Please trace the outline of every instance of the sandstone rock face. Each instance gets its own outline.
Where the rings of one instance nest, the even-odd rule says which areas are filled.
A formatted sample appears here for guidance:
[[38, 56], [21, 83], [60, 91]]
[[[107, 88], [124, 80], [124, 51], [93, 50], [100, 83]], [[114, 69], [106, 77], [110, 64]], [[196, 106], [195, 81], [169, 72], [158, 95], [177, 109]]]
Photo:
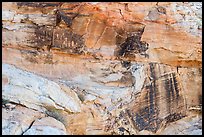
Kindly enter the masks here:
[[[2, 88], [3, 93], [2, 95], [4, 99], [9, 100], [12, 102], [21, 104], [26, 106], [27, 107], [38, 110], [39, 111], [44, 111], [43, 107], [46, 108], [47, 106], [51, 106], [57, 109], [62, 109], [66, 111], [75, 112], [80, 112], [80, 105], [77, 99], [78, 99], [75, 93], [70, 91], [67, 91], [70, 93], [66, 93], [66, 91], [62, 90], [59, 85], [51, 81], [46, 80], [31, 73], [23, 71], [18, 69], [13, 66], [5, 64], [1, 64], [3, 65], [2, 71], [3, 69], [3, 75], [7, 77], [9, 82], [5, 85]], [[76, 101], [74, 100], [76, 97]]]
[[202, 135], [202, 117], [198, 117], [200, 116], [196, 117], [188, 117], [181, 120], [179, 120], [170, 124], [166, 129], [162, 131], [163, 132], [159, 134], [163, 134], [166, 135], [170, 134], [187, 135]]
[[44, 116], [44, 114], [40, 113], [40, 112], [29, 109], [18, 105], [9, 104], [9, 103], [4, 107], [2, 109], [2, 134], [5, 135], [20, 135], [24, 133], [30, 126], [35, 119], [40, 118]]
[[[202, 110], [202, 41], [202, 2], [133, 2], [83, 2], [79, 3], [53, 2], [2, 2], [2, 56], [3, 60], [2, 75], [3, 106], [3, 134], [43, 135], [54, 134], [60, 135], [71, 134], [75, 135], [100, 134], [152, 134], [202, 134], [201, 116]], [[20, 106], [15, 111], [7, 112], [12, 116], [18, 114], [13, 120], [20, 121], [18, 116], [29, 111], [35, 116], [29, 118], [23, 117], [29, 123], [19, 122], [13, 126], [11, 121], [4, 113], [7, 113], [6, 106]]]
[[67, 135], [66, 130], [63, 124], [55, 119], [51, 117], [47, 117], [45, 118], [39, 119], [34, 122], [31, 128], [26, 131], [23, 135]]

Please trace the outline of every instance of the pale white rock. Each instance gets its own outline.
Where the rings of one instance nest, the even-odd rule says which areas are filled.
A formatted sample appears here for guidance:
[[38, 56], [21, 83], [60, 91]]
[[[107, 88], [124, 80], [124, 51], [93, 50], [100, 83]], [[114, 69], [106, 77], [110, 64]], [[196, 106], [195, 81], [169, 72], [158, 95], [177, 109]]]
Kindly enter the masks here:
[[150, 131], [146, 130], [143, 130], [138, 133], [141, 135], [152, 135], [154, 134]]
[[[60, 81], [67, 84], [68, 86], [79, 87], [87, 92], [87, 96], [89, 94], [97, 97], [98, 101], [100, 101], [100, 103], [107, 107], [107, 109], [111, 110], [117, 108], [119, 104], [119, 102], [121, 103], [123, 102], [130, 101], [132, 91], [133, 91], [132, 87], [124, 87], [110, 86], [106, 86], [103, 84], [96, 82], [87, 75], [83, 75], [75, 77], [73, 81]], [[88, 101], [90, 98], [88, 100], [87, 99], [86, 95], [85, 97], [85, 101], [86, 100]]]
[[101, 3], [99, 2], [88, 2], [88, 3], [96, 5], [95, 4]]
[[105, 76], [103, 77], [99, 77], [98, 80], [105, 83], [113, 81], [116, 81], [121, 79], [123, 75], [122, 73], [114, 73], [112, 74], [111, 74], [106, 77]]
[[5, 105], [7, 109], [11, 109], [9, 110], [16, 109], [14, 108], [18, 105], [10, 103], [6, 103]]
[[13, 21], [12, 22], [20, 23], [23, 19], [24, 20], [28, 18], [28, 15], [26, 14], [17, 14], [16, 16], [15, 14]]
[[96, 96], [90, 94], [86, 94], [88, 95], [85, 95], [84, 100], [84, 102], [94, 101], [96, 98]]
[[198, 116], [200, 115], [196, 116], [193, 116], [187, 117], [177, 121], [173, 122], [166, 126], [166, 128], [161, 132], [156, 134], [171, 135], [178, 135], [176, 134], [185, 135], [202, 135], [202, 116]]
[[152, 9], [148, 14], [148, 18], [145, 19], [148, 20], [148, 19], [154, 21], [158, 20], [159, 18], [159, 11], [158, 13], [157, 9]]
[[15, 12], [7, 10], [2, 10], [2, 20], [12, 21], [14, 18]]
[[134, 87], [134, 91], [135, 93], [141, 90], [144, 84], [144, 83], [146, 76], [145, 70], [143, 65], [135, 64], [134, 63], [131, 67], [132, 75], [134, 76], [135, 80]]
[[18, 31], [16, 30], [23, 32], [27, 32], [28, 33], [29, 32], [34, 33], [35, 32], [34, 28], [36, 27], [32, 24], [18, 23], [16, 23], [14, 24], [10, 22], [3, 22], [3, 28], [4, 28], [8, 30], [13, 31], [13, 30]]
[[[121, 103], [126, 103], [131, 101], [132, 94], [139, 92], [142, 88], [146, 77], [144, 65], [135, 63], [131, 65], [129, 70], [125, 69], [127, 68], [122, 67], [120, 62], [115, 63], [109, 62], [105, 62], [107, 63], [95, 63], [98, 65], [94, 68], [90, 68], [92, 73], [86, 73], [86, 75], [82, 75], [74, 77], [69, 81], [60, 81], [67, 84], [67, 86], [80, 87], [80, 88], [85, 90], [87, 94], [84, 97], [84, 102], [93, 101], [97, 98], [100, 103], [107, 107], [108, 110], [112, 110], [117, 108]], [[135, 83], [133, 83], [133, 86], [128, 86], [128, 87], [121, 85], [123, 86], [117, 85], [123, 83], [119, 81], [123, 77], [127, 75], [122, 73], [129, 71], [132, 75], [133, 79], [135, 79]], [[106, 84], [112, 82], [116, 82], [111, 85]], [[111, 64], [112, 65], [114, 66], [112, 70]]]
[[99, 52], [100, 53], [103, 55], [108, 56], [113, 56], [114, 54], [114, 53], [116, 46], [101, 46]]
[[66, 129], [64, 125], [59, 121], [51, 117], [46, 117], [39, 119], [35, 120], [31, 127], [32, 128], [30, 128], [22, 135], [66, 135], [70, 133], [66, 133]]
[[69, 93], [67, 92], [72, 92], [71, 90], [67, 91], [69, 90], [64, 91], [58, 84], [36, 75], [32, 73], [21, 70], [11, 65], [6, 64], [2, 64], [2, 71], [3, 75], [7, 76], [9, 81], [9, 83], [3, 86], [2, 89], [2, 97], [13, 102], [25, 105], [25, 106], [41, 111], [45, 111], [45, 107], [48, 106], [52, 106], [55, 108], [73, 112], [80, 112], [80, 101], [79, 103], [77, 98], [76, 100], [76, 95], [74, 96], [69, 96], [74, 94], [76, 93]]
[[[201, 37], [202, 33], [202, 4], [201, 2], [190, 2], [188, 3], [172, 3], [171, 6], [171, 11], [172, 9], [173, 13], [177, 13], [178, 12], [178, 14], [174, 14], [172, 15], [177, 21], [176, 23], [171, 26], [178, 26], [184, 29], [188, 32], [194, 35], [199, 36]], [[178, 18], [179, 14], [182, 15], [182, 18]], [[177, 11], [182, 11], [182, 14], [180, 13]], [[201, 29], [201, 30], [198, 30], [198, 28]]]
[[29, 20], [36, 24], [40, 26], [45, 25], [51, 25], [51, 26], [55, 25], [56, 21], [56, 16], [54, 15], [38, 14], [29, 14], [28, 17]]
[[2, 135], [20, 135], [29, 128], [29, 127], [34, 120], [41, 117], [45, 117], [43, 116], [45, 115], [37, 111], [31, 110], [33, 109], [28, 109], [28, 108], [17, 105], [18, 106], [12, 105], [6, 105], [6, 107], [4, 108], [2, 108]]

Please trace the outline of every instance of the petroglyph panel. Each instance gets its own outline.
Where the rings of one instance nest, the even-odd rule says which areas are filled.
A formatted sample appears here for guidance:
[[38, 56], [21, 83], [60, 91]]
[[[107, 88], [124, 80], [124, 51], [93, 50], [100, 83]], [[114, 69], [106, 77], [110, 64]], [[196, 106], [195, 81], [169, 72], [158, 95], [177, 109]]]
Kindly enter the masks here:
[[83, 37], [74, 33], [68, 29], [62, 29], [58, 28], [54, 30], [53, 40], [53, 44], [51, 48], [54, 49], [58, 49], [64, 51], [68, 53], [79, 54], [83, 52], [84, 45], [84, 41]]

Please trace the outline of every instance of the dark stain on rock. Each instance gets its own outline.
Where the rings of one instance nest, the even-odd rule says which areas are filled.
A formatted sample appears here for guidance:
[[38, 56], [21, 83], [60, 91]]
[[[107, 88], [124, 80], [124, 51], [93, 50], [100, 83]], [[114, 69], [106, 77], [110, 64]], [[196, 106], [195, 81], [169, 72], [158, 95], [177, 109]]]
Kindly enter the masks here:
[[171, 98], [172, 90], [172, 83], [170, 83], [171, 78], [170, 80], [169, 76], [170, 77], [169, 75], [165, 75], [164, 88], [165, 86], [166, 94], [167, 106], [169, 114], [171, 111], [171, 106], [172, 108], [171, 103], [172, 105], [171, 100], [172, 96]]
[[[179, 88], [178, 83], [179, 82], [176, 77], [176, 73], [168, 73], [165, 75], [160, 76], [162, 77], [158, 77], [159, 73], [156, 71], [158, 63], [150, 63], [149, 65], [149, 69], [151, 80], [150, 78], [150, 83], [145, 86], [142, 94], [144, 94], [140, 97], [141, 102], [134, 102], [136, 103], [130, 111], [128, 116], [130, 117], [133, 122], [135, 128], [140, 131], [142, 130], [146, 130], [156, 133], [161, 126], [161, 123], [163, 120], [168, 122], [172, 122], [182, 118], [185, 117], [186, 109], [183, 97], [179, 93], [181, 89]], [[159, 93], [158, 83], [164, 85], [165, 91], [166, 91], [164, 94], [160, 92]], [[160, 106], [164, 107], [165, 105], [168, 109], [160, 109]], [[162, 117], [159, 117], [161, 113]], [[162, 80], [159, 79], [162, 78]], [[163, 80], [164, 77], [164, 82]]]
[[56, 7], [60, 5], [62, 3], [60, 2], [17, 2], [17, 6], [22, 7], [20, 6], [34, 7], [38, 8], [39, 6], [39, 8], [48, 7]]
[[199, 68], [199, 73], [202, 74], [202, 68]]
[[176, 100], [180, 99], [179, 98], [179, 93], [178, 80], [177, 82], [176, 77], [174, 73], [172, 74], [173, 78], [174, 86], [176, 94]]
[[179, 93], [178, 81], [177, 81], [175, 73], [171, 73], [167, 75], [165, 75], [165, 78], [164, 85], [166, 92], [166, 102], [169, 114], [165, 118], [167, 122], [172, 122], [180, 119], [184, 117], [185, 115], [185, 108], [184, 101], [180, 94]]
[[[126, 40], [125, 36], [123, 36], [119, 34], [120, 35], [116, 35], [116, 45], [122, 45], [120, 44], [124, 43], [125, 39]], [[124, 33], [125, 33], [125, 32], [124, 31]]]
[[25, 59], [26, 60], [33, 63], [37, 64], [39, 63], [50, 64], [54, 64], [53, 59], [53, 57], [51, 53], [46, 53], [46, 54], [41, 52], [28, 50], [20, 50], [21, 54]]
[[56, 48], [61, 51], [64, 51], [71, 54], [79, 54], [83, 53], [84, 46], [85, 46], [83, 37], [80, 35], [73, 33], [71, 29], [65, 28], [64, 29], [58, 28], [56, 26], [56, 28], [49, 26], [37, 26], [37, 24], [35, 28], [34, 35], [27, 41], [32, 44], [31, 45], [30, 47], [38, 49], [43, 51], [45, 50], [50, 51], [50, 49], [55, 48]]
[[170, 73], [172, 74], [166, 75], [165, 82], [164, 81], [166, 91], [167, 103], [169, 103], [168, 106], [169, 104], [168, 108], [169, 106], [169, 112], [171, 111], [170, 108], [171, 108], [171, 104], [174, 103], [178, 103], [179, 96], [179, 92], [178, 81], [176, 79], [176, 75], [174, 73]]
[[149, 64], [150, 68], [150, 73], [152, 80], [151, 79], [152, 83], [150, 85], [150, 90], [152, 93], [153, 95], [154, 93], [155, 103], [157, 103], [157, 99], [156, 101], [157, 97], [156, 99], [158, 89], [156, 83], [156, 79], [157, 81], [158, 76], [156, 76], [156, 74], [155, 69], [157, 64], [153, 63], [151, 63]]
[[121, 132], [123, 132], [127, 130], [123, 127], [120, 127], [117, 129]]
[[54, 64], [53, 60], [53, 56], [50, 52], [49, 54], [46, 54], [44, 58], [44, 64]]
[[[143, 56], [147, 57], [149, 56], [145, 53], [148, 48], [149, 44], [143, 41], [141, 41], [141, 37], [144, 31], [144, 29], [141, 30], [137, 32], [133, 32], [129, 34], [128, 35], [128, 36], [125, 41], [125, 42], [122, 43], [118, 40], [121, 40], [118, 38], [122, 36], [116, 36], [116, 43], [118, 43], [117, 46], [118, 44], [118, 49], [116, 51], [116, 56], [125, 56], [123, 57], [134, 56], [135, 54], [139, 54]], [[119, 44], [120, 43], [122, 44]]]
[[131, 62], [129, 61], [121, 61], [122, 66], [128, 69], [131, 67]]
[[33, 63], [37, 64], [39, 62], [37, 60], [38, 52], [36, 51], [22, 50], [20, 50], [21, 54], [25, 59], [26, 60]]
[[150, 69], [150, 75], [152, 79], [152, 80], [156, 80], [156, 76], [155, 69], [156, 64], [154, 63], [149, 63]]
[[199, 95], [198, 99], [199, 97], [199, 105], [202, 105], [202, 95]]
[[[156, 88], [156, 84], [154, 79], [150, 84], [145, 87], [147, 89], [147, 93], [145, 98], [146, 102], [147, 102], [146, 107], [141, 108], [136, 114], [135, 117], [134, 122], [139, 131], [144, 130], [153, 131], [151, 132], [156, 132], [159, 128], [161, 121], [158, 117], [159, 112], [157, 104], [157, 100], [156, 98], [158, 89]], [[153, 73], [153, 70], [152, 71]]]
[[53, 44], [51, 48], [55, 48], [60, 50], [63, 51], [64, 51], [71, 54], [82, 54], [85, 46], [83, 37], [80, 35], [76, 34], [69, 30], [65, 29], [56, 29], [54, 32], [53, 40]]
[[134, 122], [136, 126], [139, 131], [144, 130], [153, 131], [151, 132], [156, 132], [158, 129], [161, 122], [161, 121], [158, 117], [158, 110], [154, 108], [155, 109], [149, 108], [148, 106], [146, 107], [143, 109], [142, 109], [137, 113], [136, 114], [134, 118]]
[[[60, 23], [62, 19], [64, 21], [68, 27], [70, 27], [72, 24], [72, 20], [73, 20], [75, 16], [73, 16], [71, 17], [66, 15], [65, 12], [61, 11], [63, 10], [58, 9], [56, 13], [57, 14], [56, 17], [57, 15], [57, 20], [56, 24]], [[76, 16], [77, 16], [77, 15], [76, 14]]]
[[133, 86], [135, 83], [135, 78], [133, 77], [131, 72], [124, 72], [122, 73], [123, 75], [120, 80], [120, 82], [124, 84], [128, 87]]
[[136, 114], [135, 119], [136, 124], [139, 129], [139, 131], [146, 129], [144, 128], [148, 126], [148, 122], [146, 122], [146, 121], [143, 116], [142, 118], [141, 115], [140, 116], [137, 112]]
[[186, 116], [180, 113], [174, 113], [169, 115], [164, 119], [169, 123], [169, 122], [173, 122], [178, 120]]
[[53, 31], [53, 27], [43, 26], [36, 26], [34, 33], [34, 36], [33, 36], [28, 40], [29, 44], [30, 42], [32, 46], [30, 47], [36, 48], [41, 50], [45, 50], [45, 46], [47, 51], [52, 44]]
[[[154, 102], [155, 100], [154, 100], [154, 88], [152, 82], [149, 86], [146, 86], [146, 89], [148, 89], [150, 91], [148, 92], [149, 97], [148, 98], [149, 100], [148, 101], [150, 103], [150, 109], [152, 109], [152, 111], [155, 111], [153, 109], [154, 108]], [[153, 112], [154, 113], [154, 112]]]
[[68, 27], [70, 27], [72, 25], [72, 21], [78, 16], [88, 16], [90, 15], [81, 14], [78, 12], [71, 12], [70, 10], [74, 9], [76, 6], [79, 6], [77, 5], [71, 8], [66, 8], [64, 9], [58, 8], [56, 12], [57, 20], [56, 24], [58, 24], [63, 20], [67, 26]]
[[[169, 75], [169, 77], [166, 81], [166, 89], [167, 87], [169, 94], [170, 92], [170, 104], [171, 102], [172, 101], [174, 101], [174, 92], [173, 83], [171, 75]], [[173, 100], [171, 100], [172, 98]]]
[[161, 6], [159, 6], [156, 8], [158, 12], [162, 14], [166, 14], [166, 8]]

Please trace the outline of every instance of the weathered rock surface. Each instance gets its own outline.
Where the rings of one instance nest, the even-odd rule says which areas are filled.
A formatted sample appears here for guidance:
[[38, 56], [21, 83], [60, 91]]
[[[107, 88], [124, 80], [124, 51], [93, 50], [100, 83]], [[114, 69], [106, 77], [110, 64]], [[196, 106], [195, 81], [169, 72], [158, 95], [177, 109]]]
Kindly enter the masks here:
[[169, 125], [159, 134], [170, 135], [202, 135], [202, 116], [200, 115], [197, 116], [184, 118], [181, 120], [175, 121], [177, 122], [170, 123], [170, 125]]
[[2, 108], [2, 135], [20, 135], [24, 133], [32, 124], [35, 119], [40, 118], [44, 116], [45, 115], [37, 111], [35, 111], [31, 109], [14, 104], [11, 104], [7, 103], [5, 107]]
[[18, 69], [13, 66], [6, 64], [2, 64], [2, 74], [8, 81], [2, 88], [2, 97], [6, 100], [10, 100], [11, 102], [18, 103], [27, 107], [30, 108], [40, 111], [45, 111], [46, 107], [50, 107], [51, 106], [57, 109], [62, 109], [66, 111], [75, 112], [80, 112], [80, 103], [78, 102], [78, 98], [76, 94], [70, 90], [63, 90], [59, 85], [54, 82], [47, 80], [32, 73], [26, 72]]
[[35, 120], [31, 128], [26, 131], [23, 135], [67, 135], [66, 130], [63, 124], [55, 119], [51, 117], [46, 117], [44, 118], [43, 118]]
[[34, 109], [50, 117], [40, 119], [36, 119], [32, 126], [23, 134], [46, 134], [54, 132], [53, 134], [106, 134], [201, 134], [202, 130], [201, 126], [202, 116], [196, 117], [198, 113], [202, 112], [202, 44], [201, 40], [202, 36], [202, 3], [198, 2], [148, 2], [132, 2], [134, 3], [124, 2], [69, 3], [63, 2], [13, 2], [11, 3], [3, 2], [2, 11], [2, 43], [3, 73], [2, 77], [3, 93], [3, 99], [10, 101], [12, 103], [24, 105], [28, 109]]

